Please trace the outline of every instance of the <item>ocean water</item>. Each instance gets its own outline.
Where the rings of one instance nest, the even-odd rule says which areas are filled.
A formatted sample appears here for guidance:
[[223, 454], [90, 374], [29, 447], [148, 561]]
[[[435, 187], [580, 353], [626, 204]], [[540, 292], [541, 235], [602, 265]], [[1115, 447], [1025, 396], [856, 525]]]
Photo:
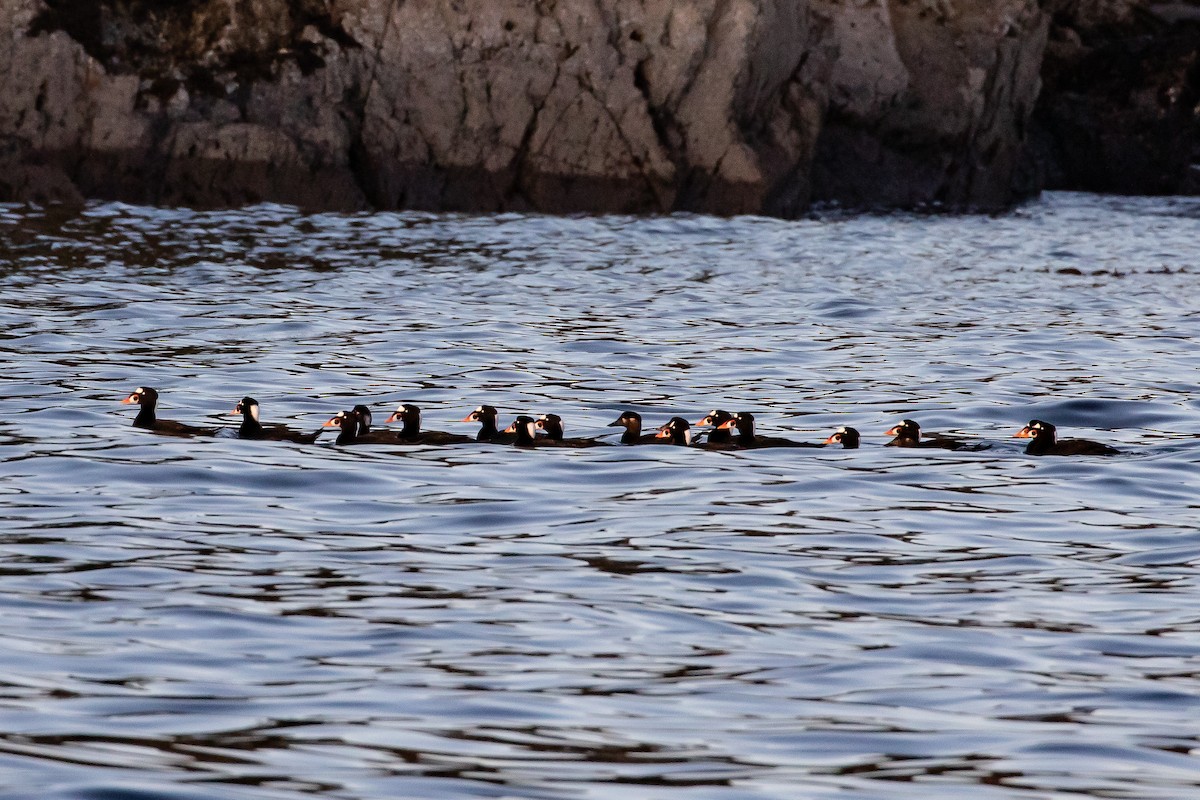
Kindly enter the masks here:
[[[386, 214], [306, 215], [280, 205], [210, 213], [94, 203], [81, 214], [0, 205], [0, 800], [234, 800], [504, 798], [625, 800], [1190, 798], [1200, 794], [1200, 372], [1200, 200], [1053, 194], [1004, 216], [820, 215], [807, 220]], [[311, 445], [235, 439], [229, 410], [247, 393], [260, 401], [264, 420], [315, 431], [336, 410], [367, 402], [379, 423], [402, 400], [420, 404], [425, 428], [472, 434], [461, 418], [482, 402], [500, 407], [503, 426], [518, 413], [560, 413], [570, 435], [617, 441], [609, 422], [629, 408], [655, 427], [676, 414], [695, 421], [712, 408], [753, 411], [761, 432], [816, 443], [844, 424], [862, 431], [862, 448], [717, 451], [671, 447], [336, 446], [328, 432]], [[1012, 434], [1035, 416], [1123, 451], [1114, 457], [1028, 457]], [[161, 417], [223, 429], [215, 435], [179, 439], [134, 428], [124, 397], [139, 385], [159, 389]], [[886, 448], [884, 431], [903, 418], [989, 446], [979, 451]]]

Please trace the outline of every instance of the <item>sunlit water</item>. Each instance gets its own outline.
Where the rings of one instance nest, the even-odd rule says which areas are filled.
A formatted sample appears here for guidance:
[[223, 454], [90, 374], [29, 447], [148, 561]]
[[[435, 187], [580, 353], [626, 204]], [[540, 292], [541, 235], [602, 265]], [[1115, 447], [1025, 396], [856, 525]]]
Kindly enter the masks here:
[[[282, 206], [212, 214], [94, 204], [81, 216], [0, 206], [3, 392], [0, 398], [0, 799], [120, 800], [472, 798], [719, 799], [1192, 798], [1200, 791], [1200, 402], [1197, 398], [1200, 201], [1054, 195], [1005, 217], [834, 216], [805, 220], [376, 214], [303, 216]], [[399, 400], [421, 404], [426, 428], [473, 433], [458, 420], [478, 404], [563, 415], [570, 435], [617, 438], [607, 423], [629, 408], [656, 425], [677, 414], [696, 420], [712, 407], [754, 411], [762, 432], [817, 442], [844, 423], [863, 431], [863, 449], [709, 452], [657, 446], [523, 451], [486, 445], [408, 449], [165, 437], [133, 428], [123, 397], [140, 384], [161, 390], [161, 417], [216, 426], [244, 393], [258, 398], [264, 418], [308, 430], [357, 401], [375, 405], [378, 423]], [[1113, 458], [1030, 458], [1010, 435], [1033, 416], [1124, 450]], [[903, 418], [993, 443], [985, 452], [885, 449], [883, 431]]]

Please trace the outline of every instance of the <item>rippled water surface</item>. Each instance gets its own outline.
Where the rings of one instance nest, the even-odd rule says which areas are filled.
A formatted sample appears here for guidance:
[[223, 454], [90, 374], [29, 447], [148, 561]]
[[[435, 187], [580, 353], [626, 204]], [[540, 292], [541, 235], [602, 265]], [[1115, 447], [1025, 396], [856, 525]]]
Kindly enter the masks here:
[[[0, 206], [0, 351], [5, 381], [0, 403], [0, 800], [515, 798], [861, 799], [1186, 798], [1200, 796], [1200, 475], [1199, 201], [1053, 195], [1006, 217], [827, 217], [809, 220], [423, 215], [304, 216], [279, 206], [213, 214], [94, 204], [81, 215]], [[159, 388], [163, 418], [216, 426], [244, 393], [258, 398], [264, 418], [308, 430], [357, 401], [374, 405], [377, 423], [401, 400], [421, 404], [426, 428], [473, 433], [460, 419], [476, 405], [563, 415], [570, 435], [616, 439], [607, 423], [629, 408], [656, 425], [677, 414], [696, 420], [712, 407], [754, 411], [763, 432], [816, 442], [844, 423], [863, 431], [862, 449], [714, 452], [657, 446], [521, 450], [493, 446], [361, 447], [161, 436], [135, 428], [123, 397], [141, 384]], [[1112, 458], [1030, 458], [1010, 435], [1033, 416], [1123, 449]], [[883, 431], [903, 418], [991, 443], [983, 452], [885, 449]]]

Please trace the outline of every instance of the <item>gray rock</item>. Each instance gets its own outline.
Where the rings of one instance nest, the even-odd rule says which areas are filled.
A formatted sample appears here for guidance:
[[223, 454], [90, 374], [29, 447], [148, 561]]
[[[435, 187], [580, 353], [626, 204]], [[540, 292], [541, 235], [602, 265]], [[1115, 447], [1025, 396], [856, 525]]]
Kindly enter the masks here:
[[691, 211], [796, 216], [816, 200], [871, 207], [998, 208], [1032, 192], [1022, 157], [1026, 124], [1036, 99], [1049, 16], [1032, 0], [296, 0], [211, 0], [166, 4], [143, 0], [0, 0], [0, 96], [0, 162], [14, 165], [0, 186], [0, 199], [95, 197], [203, 207], [274, 201], [315, 209], [397, 208], [611, 212]]

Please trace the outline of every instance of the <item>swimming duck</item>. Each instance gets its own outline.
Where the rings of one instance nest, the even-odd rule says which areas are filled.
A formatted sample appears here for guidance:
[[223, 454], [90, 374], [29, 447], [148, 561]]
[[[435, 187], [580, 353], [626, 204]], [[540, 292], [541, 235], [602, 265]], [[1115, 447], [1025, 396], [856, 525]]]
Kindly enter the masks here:
[[690, 431], [690, 425], [686, 419], [677, 416], [671, 418], [667, 423], [660, 427], [656, 434], [656, 438], [667, 440], [668, 444], [686, 446], [692, 446], [692, 435]]
[[211, 435], [215, 434], [215, 429], [190, 425], [169, 420], [157, 419], [156, 410], [158, 399], [158, 393], [156, 389], [148, 387], [138, 387], [123, 400], [121, 404], [139, 404], [139, 411], [134, 420], [133, 426], [169, 435], [183, 436], [204, 435]]
[[733, 438], [732, 432], [728, 427], [724, 427], [727, 422], [733, 419], [733, 415], [725, 410], [713, 409], [707, 415], [691, 425], [698, 427], [710, 427], [714, 428], [707, 434], [707, 443], [712, 444], [730, 444]]
[[625, 410], [615, 422], [609, 423], [608, 427], [624, 427], [625, 431], [620, 438], [620, 442], [627, 445], [644, 444], [670, 444], [664, 439], [659, 437], [657, 433], [642, 434], [643, 419], [639, 413]]
[[755, 431], [755, 418], [750, 412], [739, 412], [730, 419], [721, 424], [721, 428], [728, 431], [736, 429], [739, 435], [733, 438], [733, 444], [743, 448], [786, 447], [823, 447], [824, 443], [811, 443], [799, 442], [779, 437], [770, 437], [757, 435]]
[[825, 445], [841, 444], [844, 449], [857, 449], [860, 445], [860, 434], [855, 428], [847, 426], [841, 426], [829, 437], [825, 441]]
[[282, 424], [263, 425], [260, 420], [260, 407], [258, 401], [248, 396], [240, 400], [229, 414], [242, 416], [242, 421], [238, 429], [238, 437], [244, 439], [269, 440], [308, 444], [316, 440], [321, 431], [305, 433], [291, 429]]
[[420, 418], [421, 412], [419, 407], [410, 403], [401, 403], [397, 409], [384, 423], [391, 423], [400, 420], [404, 425], [395, 438], [400, 443], [432, 445], [444, 445], [470, 443], [476, 441], [472, 437], [438, 431], [420, 431]]
[[342, 416], [349, 415], [356, 423], [353, 432], [352, 441], [343, 441], [338, 444], [400, 444], [396, 432], [392, 431], [372, 429], [373, 415], [369, 407], [363, 404], [357, 404], [348, 412], [339, 412], [329, 422], [340, 428], [340, 420]]
[[343, 446], [358, 443], [358, 431], [360, 422], [358, 414], [355, 410], [344, 410], [338, 412], [324, 423], [323, 428], [335, 427], [341, 429], [335, 441], [336, 445]]
[[536, 429], [544, 431], [548, 439], [555, 445], [573, 447], [582, 447], [603, 446], [608, 444], [592, 438], [564, 438], [562, 419], [559, 415], [550, 413], [540, 415], [535, 421]]
[[[542, 443], [536, 435], [536, 421], [532, 417], [525, 415], [516, 416], [513, 422], [502, 433], [514, 435], [513, 446], [525, 448], [535, 447]], [[543, 441], [548, 437], [542, 437]]]
[[936, 448], [952, 450], [980, 450], [985, 449], [990, 446], [986, 444], [973, 444], [939, 434], [927, 434], [928, 438], [922, 439], [920, 425], [911, 419], [904, 419], [897, 425], [886, 431], [886, 435], [894, 436], [893, 440], [884, 445], [891, 447], [924, 448]]
[[476, 441], [503, 444], [511, 444], [515, 438], [515, 434], [509, 434], [500, 431], [497, 426], [498, 411], [495, 407], [488, 405], [481, 405], [461, 420], [465, 422], [479, 422], [481, 427], [475, 438]]
[[1024, 452], [1029, 455], [1117, 455], [1120, 451], [1108, 445], [1084, 439], [1066, 439], [1059, 441], [1056, 437], [1056, 426], [1050, 423], [1035, 419], [1015, 434], [1013, 438], [1026, 438], [1031, 439]]

